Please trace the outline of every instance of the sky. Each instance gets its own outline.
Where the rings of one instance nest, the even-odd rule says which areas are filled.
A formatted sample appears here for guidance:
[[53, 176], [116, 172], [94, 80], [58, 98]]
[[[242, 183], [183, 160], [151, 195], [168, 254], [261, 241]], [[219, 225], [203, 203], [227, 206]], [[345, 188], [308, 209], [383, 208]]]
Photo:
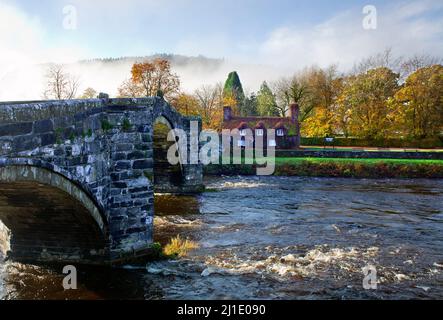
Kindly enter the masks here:
[[[288, 72], [292, 72], [314, 64], [322, 67], [335, 63], [344, 71], [349, 70], [358, 60], [391, 47], [394, 54], [404, 56], [426, 53], [436, 56], [443, 56], [443, 0], [396, 0], [390, 1], [368, 0], [343, 0], [339, 1], [321, 0], [142, 0], [73, 0], [69, 1], [59, 0], [0, 0], [0, 80], [17, 68], [48, 62], [71, 62], [83, 59], [128, 56], [143, 56], [155, 53], [171, 53], [196, 56], [201, 55], [216, 58], [223, 58], [235, 64], [265, 66]], [[369, 29], [363, 26], [369, 14], [362, 9], [369, 5], [376, 10], [376, 26], [372, 23]]]

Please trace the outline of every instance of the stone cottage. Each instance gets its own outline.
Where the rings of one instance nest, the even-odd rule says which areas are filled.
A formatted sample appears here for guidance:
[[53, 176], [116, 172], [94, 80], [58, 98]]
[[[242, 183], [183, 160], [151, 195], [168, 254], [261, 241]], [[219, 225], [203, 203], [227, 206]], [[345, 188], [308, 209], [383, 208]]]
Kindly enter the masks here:
[[[300, 146], [300, 132], [299, 115], [300, 109], [298, 104], [292, 104], [289, 109], [288, 116], [286, 117], [239, 117], [234, 115], [231, 106], [224, 107], [224, 115], [222, 127], [223, 130], [227, 129], [231, 130], [238, 129], [242, 138], [239, 142], [239, 146], [244, 147], [250, 147], [254, 145], [255, 138], [259, 136], [263, 137], [263, 141], [268, 141], [268, 147], [276, 147], [276, 149], [298, 149]], [[271, 129], [275, 130], [275, 139], [268, 139], [267, 132]], [[246, 133], [248, 129], [252, 131], [252, 137], [247, 137]]]

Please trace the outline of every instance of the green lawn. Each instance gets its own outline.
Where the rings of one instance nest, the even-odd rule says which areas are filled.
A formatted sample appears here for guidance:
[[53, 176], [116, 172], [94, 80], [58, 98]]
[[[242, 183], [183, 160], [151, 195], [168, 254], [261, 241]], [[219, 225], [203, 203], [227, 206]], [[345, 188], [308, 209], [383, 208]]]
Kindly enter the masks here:
[[381, 163], [392, 164], [414, 164], [443, 165], [443, 160], [432, 160], [410, 159], [362, 159], [340, 158], [276, 158], [276, 164], [299, 164], [305, 161], [316, 163], [350, 163], [373, 164]]
[[[426, 165], [439, 165], [443, 166], [443, 160], [433, 160], [411, 159], [393, 159], [371, 158], [322, 158], [300, 157], [276, 157], [274, 162], [278, 165], [288, 164], [295, 165], [300, 164], [304, 162], [308, 162], [321, 164], [322, 163], [355, 163], [353, 164], [359, 163], [368, 165], [372, 165], [380, 163], [391, 164], [395, 164], [418, 165], [422, 164]], [[260, 161], [261, 164], [263, 161]]]
[[386, 148], [364, 147], [337, 147], [333, 148], [329, 146], [325, 147], [321, 146], [302, 146], [303, 151], [349, 151], [372, 152], [381, 152], [379, 151], [386, 152], [426, 152], [424, 153], [433, 152], [443, 152], [443, 149], [422, 149], [416, 148], [418, 149], [410, 148]]

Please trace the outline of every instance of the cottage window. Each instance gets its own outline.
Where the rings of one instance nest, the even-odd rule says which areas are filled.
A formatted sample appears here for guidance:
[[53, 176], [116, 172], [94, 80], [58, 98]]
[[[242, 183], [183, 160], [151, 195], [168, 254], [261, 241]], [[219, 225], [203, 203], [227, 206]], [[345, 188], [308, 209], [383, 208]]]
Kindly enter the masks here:
[[262, 129], [256, 129], [255, 133], [256, 131], [256, 136], [263, 136], [264, 134], [264, 130]]
[[280, 137], [284, 136], [284, 130], [283, 129], [279, 129], [275, 132], [278, 134], [276, 135]]
[[271, 139], [270, 141], [269, 139], [269, 147], [276, 147], [277, 145], [275, 140]]

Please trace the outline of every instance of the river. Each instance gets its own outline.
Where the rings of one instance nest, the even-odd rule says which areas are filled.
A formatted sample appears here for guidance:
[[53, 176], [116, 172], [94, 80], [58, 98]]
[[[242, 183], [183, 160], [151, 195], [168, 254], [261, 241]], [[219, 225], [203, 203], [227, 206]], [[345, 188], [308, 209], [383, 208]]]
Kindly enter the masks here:
[[[122, 269], [78, 267], [79, 290], [63, 291], [61, 267], [28, 265], [11, 262], [0, 262], [0, 298], [5, 299], [443, 299], [443, 180], [367, 180], [282, 177], [223, 177], [206, 179], [207, 192], [197, 197], [156, 196], [157, 215], [155, 229], [156, 241], [164, 243], [177, 234], [194, 241], [199, 245], [186, 258], [149, 263], [145, 266], [126, 266]], [[365, 275], [362, 269], [367, 266], [374, 266], [376, 271], [377, 289], [368, 290], [363, 287]]]

